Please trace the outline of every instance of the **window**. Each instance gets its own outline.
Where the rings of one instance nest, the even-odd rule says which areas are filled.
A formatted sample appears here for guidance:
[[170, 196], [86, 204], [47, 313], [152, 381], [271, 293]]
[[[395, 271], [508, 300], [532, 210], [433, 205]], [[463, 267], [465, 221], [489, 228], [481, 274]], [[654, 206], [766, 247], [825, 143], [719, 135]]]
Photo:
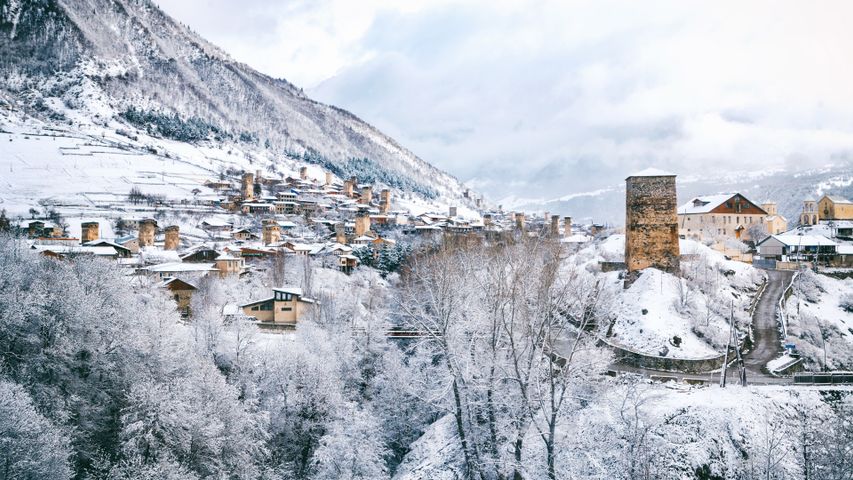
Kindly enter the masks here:
[[290, 307], [281, 307], [281, 311], [286, 311], [284, 312], [291, 311], [292, 311], [292, 308]]
[[252, 306], [251, 309], [253, 311], [259, 311], [259, 306]]
[[273, 306], [271, 302], [268, 302], [261, 305], [260, 306], [260, 310], [263, 311], [271, 311], [273, 310]]

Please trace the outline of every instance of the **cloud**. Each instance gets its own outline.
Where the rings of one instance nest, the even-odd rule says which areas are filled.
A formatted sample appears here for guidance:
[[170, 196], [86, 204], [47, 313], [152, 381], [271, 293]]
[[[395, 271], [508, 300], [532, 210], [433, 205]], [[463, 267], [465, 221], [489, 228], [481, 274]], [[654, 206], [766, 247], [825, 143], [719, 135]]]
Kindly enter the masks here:
[[[492, 196], [556, 196], [599, 188], [621, 180], [625, 173], [651, 165], [685, 174], [712, 174], [726, 169], [759, 170], [792, 164], [801, 167], [849, 157], [853, 144], [853, 70], [848, 61], [853, 35], [846, 22], [853, 10], [846, 2], [822, 4], [820, 9], [801, 2], [716, 2], [708, 5], [689, 2], [546, 1], [526, 2], [473, 0], [465, 2], [323, 1], [283, 2], [248, 0], [236, 7], [227, 0], [168, 0], [163, 7], [242, 60], [265, 72], [294, 81], [320, 100], [349, 109], [429, 161], [474, 184]], [[205, 4], [203, 15], [182, 15], [188, 4]]]

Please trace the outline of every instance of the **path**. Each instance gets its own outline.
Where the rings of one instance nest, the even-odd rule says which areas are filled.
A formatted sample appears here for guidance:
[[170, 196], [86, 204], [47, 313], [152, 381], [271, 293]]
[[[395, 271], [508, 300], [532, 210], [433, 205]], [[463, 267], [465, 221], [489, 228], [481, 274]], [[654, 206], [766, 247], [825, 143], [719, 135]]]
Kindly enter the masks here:
[[746, 354], [744, 359], [747, 370], [748, 376], [765, 376], [762, 370], [769, 361], [779, 357], [782, 351], [778, 320], [776, 314], [779, 301], [792, 278], [794, 272], [788, 271], [766, 270], [768, 277], [768, 283], [753, 313], [753, 348]]

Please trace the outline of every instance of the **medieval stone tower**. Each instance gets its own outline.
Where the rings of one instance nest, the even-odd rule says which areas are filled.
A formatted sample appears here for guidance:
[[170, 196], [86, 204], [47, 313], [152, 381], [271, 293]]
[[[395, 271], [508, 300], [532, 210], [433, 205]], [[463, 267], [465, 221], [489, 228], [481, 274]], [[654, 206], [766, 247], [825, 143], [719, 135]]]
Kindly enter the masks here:
[[243, 201], [252, 201], [254, 198], [254, 174], [250, 173], [245, 173], [242, 178], [242, 182], [241, 191]]
[[515, 212], [515, 217], [516, 229], [521, 231], [525, 230], [525, 214], [520, 212], [516, 213]]
[[448, 216], [452, 218], [457, 216], [458, 210], [456, 206], [449, 206]]
[[391, 202], [391, 197], [389, 189], [383, 189], [380, 193], [380, 210], [382, 214], [386, 214], [390, 212]]
[[368, 186], [363, 186], [361, 190], [361, 194], [360, 198], [359, 203], [367, 205], [371, 204], [372, 198], [372, 187]]
[[164, 250], [178, 250], [180, 242], [179, 226], [175, 225], [171, 225], [164, 228], [165, 235], [164, 246]]
[[333, 182], [332, 172], [325, 172], [325, 185], [327, 186], [331, 186]]
[[554, 237], [560, 237], [560, 224], [559, 226], [560, 219], [560, 215], [552, 215], [550, 218], [550, 235]]
[[571, 237], [572, 233], [572, 217], [570, 216], [566, 216], [565, 218], [564, 216], [563, 229], [563, 233], [565, 237]]
[[345, 223], [336, 223], [335, 226], [335, 241], [340, 244], [346, 244], [347, 240], [345, 230]]
[[99, 238], [99, 222], [82, 222], [81, 225], [81, 243], [85, 244], [85, 243], [93, 241]]
[[680, 256], [678, 230], [675, 175], [653, 170], [648, 170], [626, 179], [626, 210], [625, 261], [629, 273], [650, 267], [673, 273], [679, 270], [679, 260]]
[[280, 227], [276, 220], [272, 219], [267, 219], [263, 221], [262, 234], [262, 240], [264, 245], [268, 245], [279, 242], [281, 237]]
[[364, 213], [361, 213], [355, 216], [355, 233], [356, 237], [365, 235], [369, 230], [370, 232], [371, 220], [368, 214]]
[[352, 178], [344, 181], [344, 195], [349, 198], [353, 198], [354, 196], [354, 188], [356, 181], [354, 177]]
[[157, 227], [157, 222], [153, 219], [144, 219], [139, 222], [138, 238], [139, 248], [153, 246]]
[[300, 169], [299, 174], [301, 180], [307, 180], [308, 176], [308, 169], [306, 166], [302, 166]]

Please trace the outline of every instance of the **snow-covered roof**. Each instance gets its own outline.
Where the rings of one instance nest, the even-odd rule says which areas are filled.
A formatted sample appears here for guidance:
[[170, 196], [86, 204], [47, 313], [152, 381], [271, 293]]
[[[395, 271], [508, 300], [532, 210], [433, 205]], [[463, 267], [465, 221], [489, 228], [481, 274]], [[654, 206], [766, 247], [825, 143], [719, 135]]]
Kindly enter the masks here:
[[838, 245], [828, 238], [821, 235], [807, 235], [785, 234], [780, 234], [778, 235], [772, 235], [759, 243], [762, 244], [768, 239], [773, 238], [787, 246], [833, 246]]
[[33, 245], [33, 249], [40, 253], [47, 251], [62, 255], [71, 254], [93, 254], [99, 256], [114, 256], [118, 254], [115, 248], [111, 246], [93, 246], [49, 245]]
[[687, 214], [698, 214], [707, 213], [732, 198], [736, 194], [730, 193], [725, 193], [723, 194], [719, 194], [695, 197], [688, 202], [678, 208], [678, 214], [682, 215]]
[[676, 174], [652, 167], [653, 168], [647, 168], [643, 170], [630, 175], [628, 178], [633, 177], [648, 177], [671, 176], [676, 176]]
[[823, 197], [827, 198], [836, 204], [848, 204], [853, 203], [849, 200], [843, 197], [835, 195], [826, 195]]
[[303, 291], [301, 288], [292, 286], [282, 286], [284, 287], [274, 288], [273, 289], [274, 292], [281, 292], [290, 294], [298, 296], [303, 296]]
[[172, 262], [149, 266], [142, 269], [155, 273], [180, 272], [199, 272], [216, 271], [215, 264], [209, 263], [189, 263]]

